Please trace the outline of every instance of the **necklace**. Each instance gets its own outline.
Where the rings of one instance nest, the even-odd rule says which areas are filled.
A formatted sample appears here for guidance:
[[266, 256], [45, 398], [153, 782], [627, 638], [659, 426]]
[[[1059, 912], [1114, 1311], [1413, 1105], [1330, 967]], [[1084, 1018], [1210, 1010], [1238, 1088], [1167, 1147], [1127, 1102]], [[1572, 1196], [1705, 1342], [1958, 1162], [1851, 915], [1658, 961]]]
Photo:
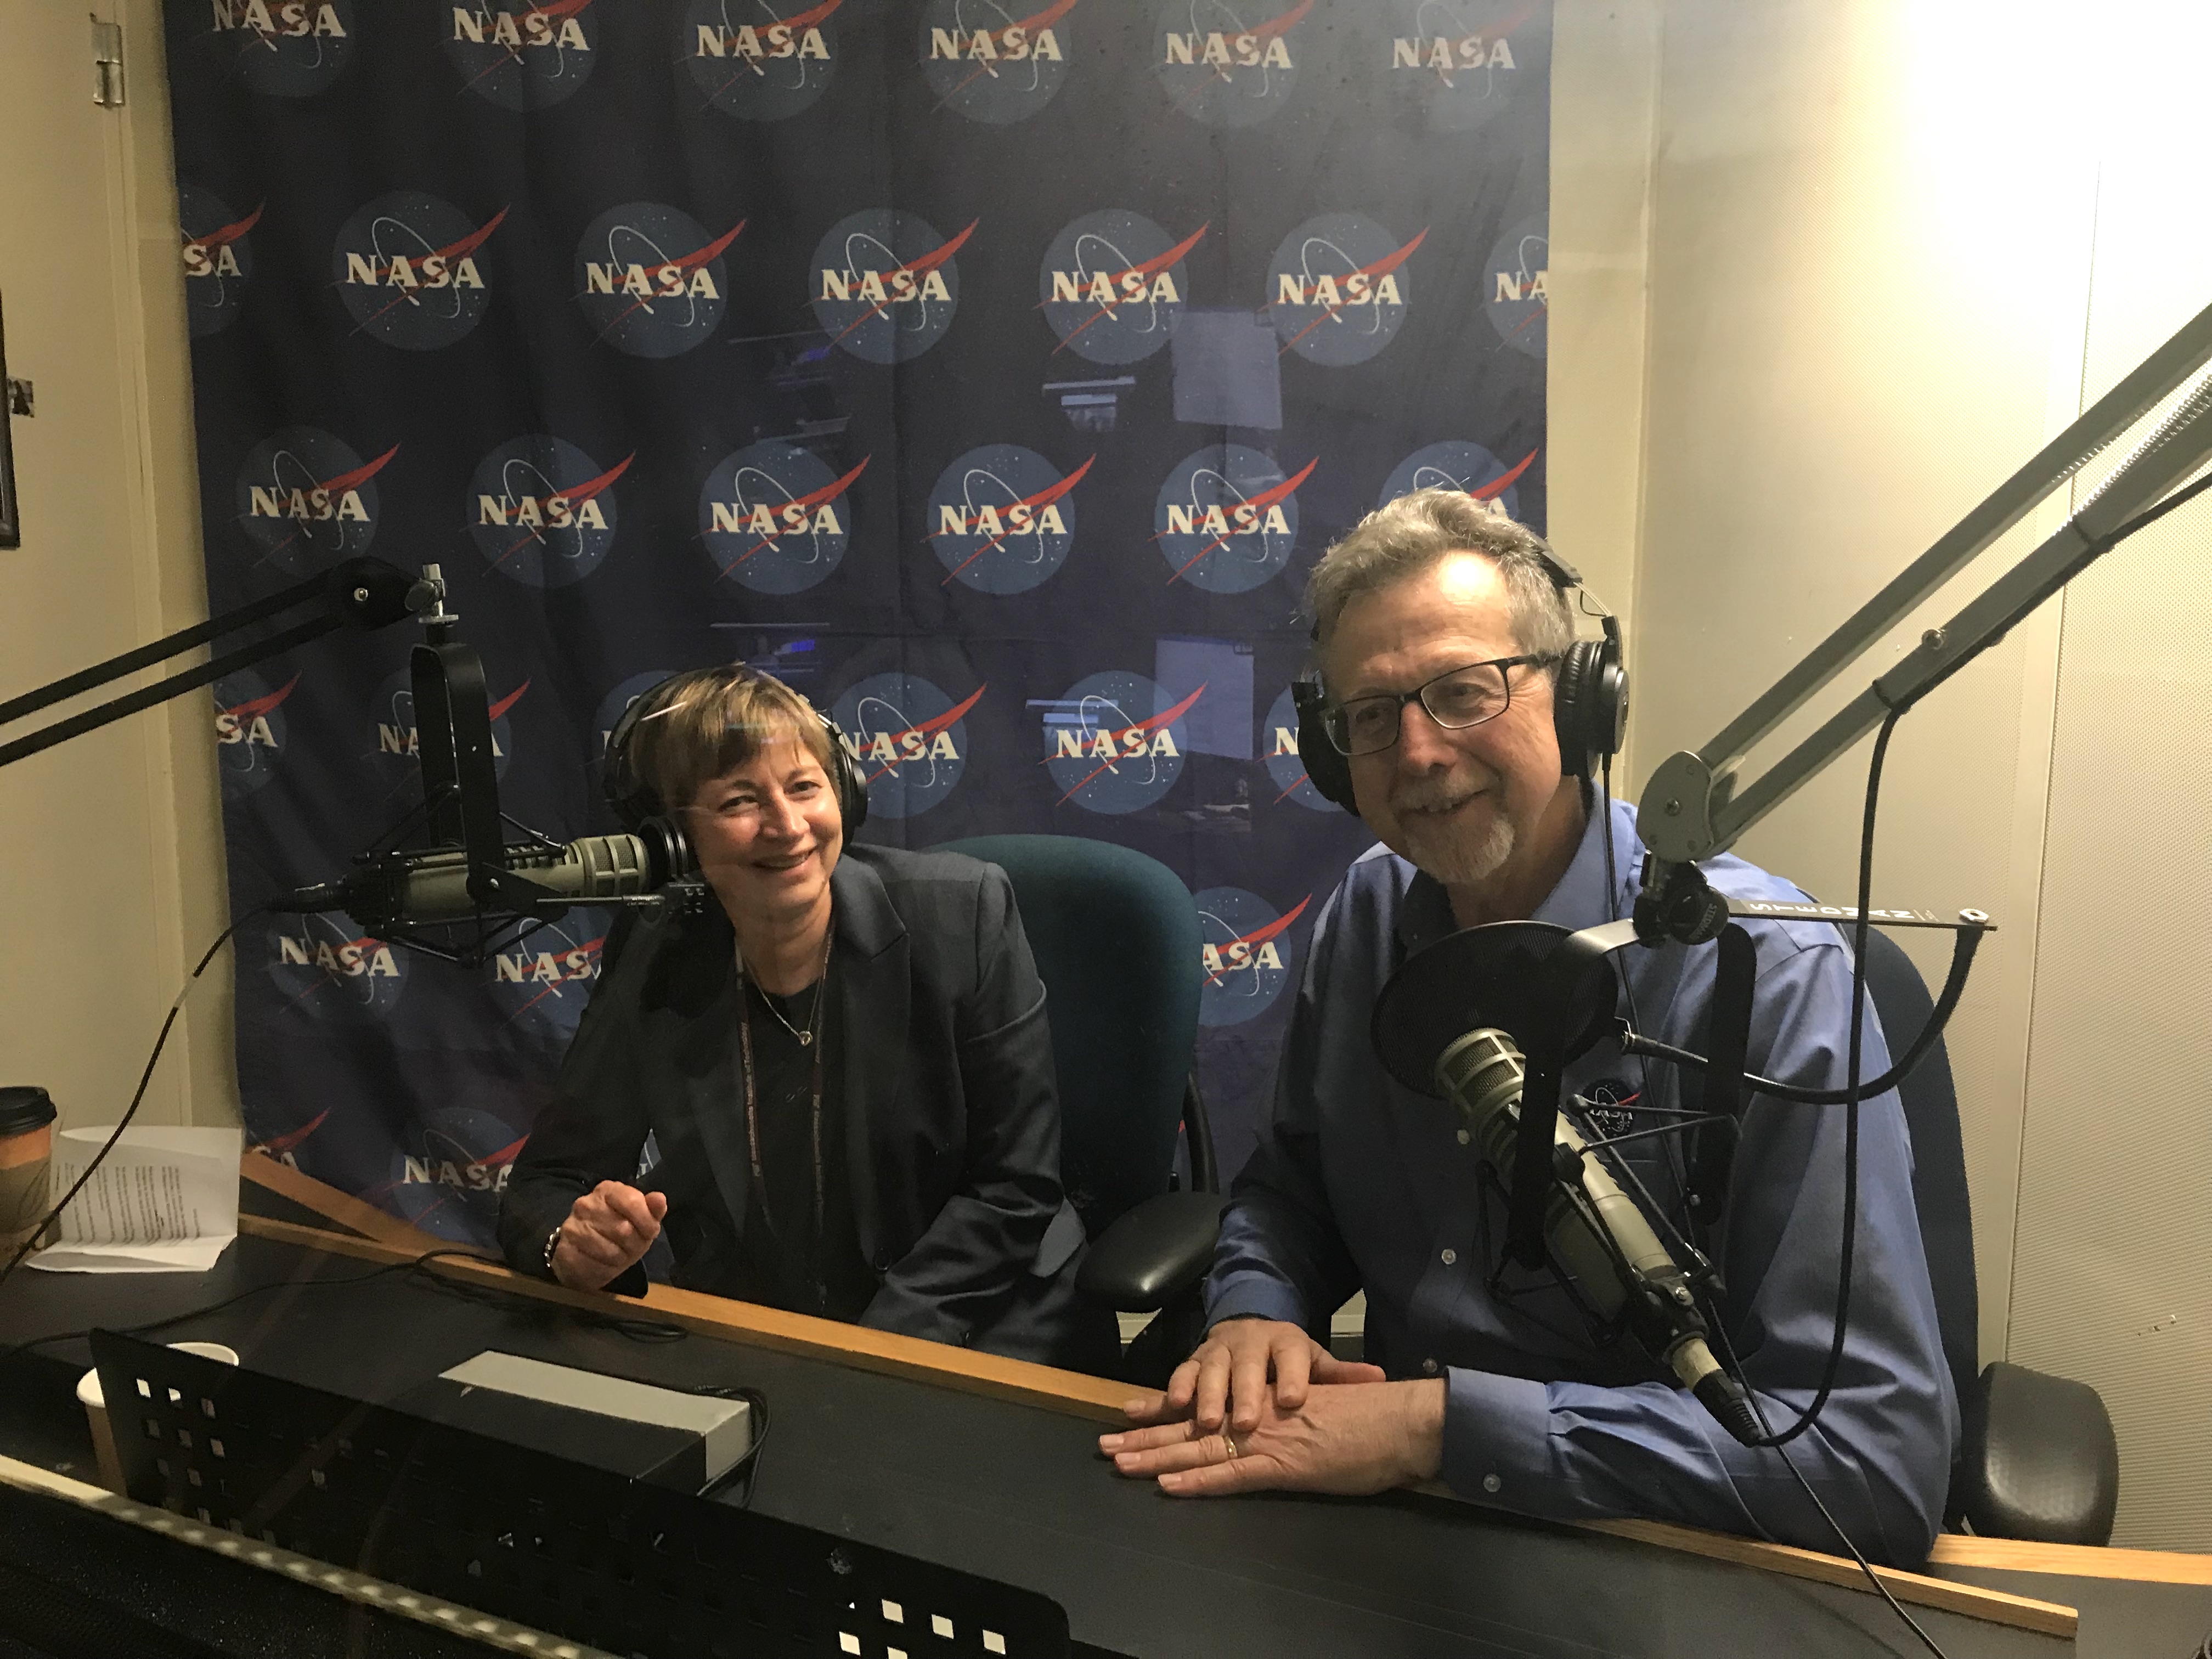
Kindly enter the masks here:
[[[818, 1030], [831, 948], [834, 939], [834, 931], [825, 928], [824, 945], [806, 1028], [803, 1030], [793, 1025], [778, 1006], [775, 999], [763, 987], [759, 1000], [775, 1020], [804, 1048], [811, 1048]], [[741, 984], [748, 983], [740, 948], [738, 954], [738, 973]]]
[[[805, 1033], [799, 1033], [770, 1005], [770, 1012], [813, 1054], [810, 1074], [811, 1132], [814, 1201], [813, 1221], [818, 1256], [825, 1198], [825, 1174], [823, 1152], [822, 1114], [825, 1078], [823, 1048], [813, 1042], [819, 1031], [835, 926], [826, 933], [815, 999]], [[734, 952], [739, 984], [740, 1015], [738, 1024], [743, 1075], [750, 1173], [770, 1237], [780, 1237], [768, 1200], [758, 1126], [758, 1091], [749, 1017], [744, 1012], [749, 981], [741, 950]], [[826, 1287], [817, 1260], [814, 1288], [817, 1309], [826, 1308]]]

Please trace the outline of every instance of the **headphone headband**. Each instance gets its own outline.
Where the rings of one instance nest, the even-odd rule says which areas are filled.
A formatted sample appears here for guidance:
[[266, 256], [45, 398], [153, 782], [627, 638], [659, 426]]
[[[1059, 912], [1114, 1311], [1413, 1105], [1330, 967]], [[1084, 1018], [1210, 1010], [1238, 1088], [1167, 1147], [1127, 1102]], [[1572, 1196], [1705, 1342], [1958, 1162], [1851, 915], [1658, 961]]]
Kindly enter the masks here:
[[[603, 791], [617, 820], [634, 833], [653, 820], [671, 818], [674, 815], [639, 771], [631, 751], [640, 724], [667, 711], [667, 699], [672, 687], [702, 672], [695, 669], [672, 675], [641, 694], [623, 710], [609, 737], [603, 761]], [[844, 835], [848, 840], [866, 820], [867, 789], [844, 733], [830, 716], [785, 683], [744, 663], [716, 672], [732, 675], [732, 685], [750, 678], [772, 682], [794, 696], [822, 726], [830, 742], [829, 775], [839, 805]]]

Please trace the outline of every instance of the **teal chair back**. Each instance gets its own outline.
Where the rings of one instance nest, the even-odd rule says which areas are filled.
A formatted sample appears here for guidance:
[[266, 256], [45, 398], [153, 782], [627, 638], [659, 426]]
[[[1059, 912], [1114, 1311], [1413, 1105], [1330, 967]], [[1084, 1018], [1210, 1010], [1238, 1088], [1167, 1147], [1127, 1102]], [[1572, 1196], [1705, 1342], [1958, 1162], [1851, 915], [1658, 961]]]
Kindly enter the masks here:
[[966, 854], [1001, 866], [1010, 879], [1047, 996], [1062, 1116], [1064, 1182], [1092, 1240], [1132, 1206], [1168, 1189], [1194, 1053], [1202, 974], [1200, 925], [1191, 893], [1167, 867], [1146, 855], [1109, 843], [1073, 836], [1011, 835], [963, 839], [931, 849]]

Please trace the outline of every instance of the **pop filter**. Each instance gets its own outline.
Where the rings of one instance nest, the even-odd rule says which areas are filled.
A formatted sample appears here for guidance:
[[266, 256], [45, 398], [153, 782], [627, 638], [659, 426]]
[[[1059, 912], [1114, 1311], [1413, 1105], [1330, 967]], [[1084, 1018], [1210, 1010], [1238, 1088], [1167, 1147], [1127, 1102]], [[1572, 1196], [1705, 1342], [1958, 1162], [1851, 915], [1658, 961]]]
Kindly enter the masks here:
[[1416, 951], [1395, 972], [1379, 996], [1370, 1022], [1370, 1040], [1378, 1058], [1393, 1077], [1410, 1090], [1430, 1097], [1443, 1097], [1433, 1068], [1443, 1049], [1471, 1030], [1486, 1027], [1504, 1030], [1525, 1051], [1540, 1022], [1565, 1018], [1568, 1038], [1564, 1058], [1571, 1063], [1604, 1038], [1615, 1012], [1616, 981], [1611, 972], [1589, 974], [1568, 1010], [1538, 1009], [1536, 992], [1543, 963], [1570, 931], [1544, 921], [1511, 921], [1463, 929]]

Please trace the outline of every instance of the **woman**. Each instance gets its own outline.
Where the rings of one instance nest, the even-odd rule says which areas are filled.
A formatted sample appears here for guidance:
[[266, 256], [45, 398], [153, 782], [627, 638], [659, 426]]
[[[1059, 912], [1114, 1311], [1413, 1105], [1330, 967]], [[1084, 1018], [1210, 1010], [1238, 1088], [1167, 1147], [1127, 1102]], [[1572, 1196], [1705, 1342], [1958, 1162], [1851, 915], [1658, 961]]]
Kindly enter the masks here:
[[[643, 1294], [642, 1256], [665, 1231], [679, 1285], [1048, 1364], [1109, 1367], [1115, 1339], [1110, 1314], [1076, 1297], [1083, 1231], [1060, 1187], [1059, 1117], [1043, 994], [1004, 872], [967, 857], [848, 845], [847, 824], [865, 812], [865, 788], [831, 728], [803, 697], [773, 678], [738, 665], [677, 675], [642, 699], [610, 765], [624, 767], [687, 834], [715, 902], [641, 924], [605, 969], [546, 1107], [517, 1160], [501, 1206], [500, 1241], [512, 1263], [574, 1287]], [[662, 1156], [641, 1186], [631, 1183], [649, 1130]]]

